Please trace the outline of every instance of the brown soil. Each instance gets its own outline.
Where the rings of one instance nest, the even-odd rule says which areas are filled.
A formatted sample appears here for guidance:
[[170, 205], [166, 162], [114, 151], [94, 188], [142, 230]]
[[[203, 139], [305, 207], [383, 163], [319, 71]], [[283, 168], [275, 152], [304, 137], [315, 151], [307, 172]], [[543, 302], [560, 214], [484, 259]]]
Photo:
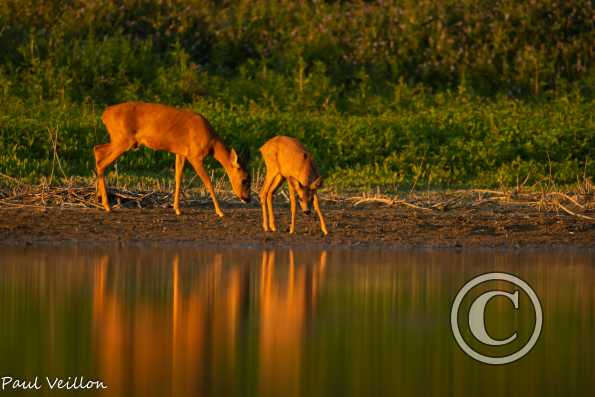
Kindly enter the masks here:
[[427, 211], [401, 206], [387, 206], [374, 203], [356, 206], [348, 203], [336, 204], [326, 203], [323, 207], [331, 235], [323, 237], [314, 216], [298, 215], [297, 234], [287, 234], [289, 208], [279, 203], [276, 207], [278, 233], [266, 233], [262, 231], [260, 209], [254, 204], [248, 207], [227, 203], [222, 206], [226, 216], [220, 219], [215, 215], [211, 205], [199, 205], [184, 209], [184, 214], [177, 218], [171, 208], [119, 208], [107, 213], [100, 209], [84, 208], [0, 208], [0, 244], [29, 244], [75, 242], [97, 243], [114, 242], [127, 243], [146, 242], [219, 244], [231, 246], [270, 245], [299, 245], [358, 246], [455, 248], [498, 247], [503, 248], [565, 246], [572, 247], [595, 248], [595, 222], [559, 212], [541, 212], [534, 208], [498, 204], [477, 207]]

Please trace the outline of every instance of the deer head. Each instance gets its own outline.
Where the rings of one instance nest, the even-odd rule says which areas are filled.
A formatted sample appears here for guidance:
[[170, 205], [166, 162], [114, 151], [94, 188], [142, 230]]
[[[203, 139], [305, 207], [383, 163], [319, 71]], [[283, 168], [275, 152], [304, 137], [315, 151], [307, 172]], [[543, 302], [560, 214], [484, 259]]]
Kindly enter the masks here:
[[250, 203], [250, 185], [251, 187], [250, 175], [240, 163], [239, 158], [234, 148], [232, 148], [230, 152], [230, 167], [227, 173], [232, 186], [233, 191], [240, 200], [245, 203]]
[[292, 177], [288, 178], [288, 181], [297, 193], [299, 203], [301, 209], [304, 214], [310, 214], [309, 204], [312, 200], [312, 193], [316, 191], [322, 184], [322, 177], [318, 176], [315, 180], [308, 185], [304, 185], [297, 179]]

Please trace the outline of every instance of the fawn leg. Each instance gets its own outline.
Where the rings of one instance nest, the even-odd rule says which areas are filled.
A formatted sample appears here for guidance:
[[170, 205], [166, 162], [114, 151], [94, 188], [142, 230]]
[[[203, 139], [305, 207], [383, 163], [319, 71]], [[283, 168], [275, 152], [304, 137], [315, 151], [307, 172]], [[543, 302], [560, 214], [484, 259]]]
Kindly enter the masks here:
[[313, 193], [313, 205], [318, 216], [320, 220], [320, 223], [321, 229], [324, 235], [327, 235], [328, 233], [324, 218], [320, 209], [318, 197], [316, 190]]
[[259, 195], [262, 212], [263, 221], [262, 226], [265, 232], [269, 231], [268, 222], [267, 204], [268, 192], [273, 181], [276, 175], [269, 172], [267, 172], [261, 191]]
[[282, 175], [277, 174], [274, 178], [267, 193], [267, 203], [269, 223], [269, 227], [271, 231], [276, 231], [275, 221], [272, 203], [273, 199], [273, 196], [283, 179]]

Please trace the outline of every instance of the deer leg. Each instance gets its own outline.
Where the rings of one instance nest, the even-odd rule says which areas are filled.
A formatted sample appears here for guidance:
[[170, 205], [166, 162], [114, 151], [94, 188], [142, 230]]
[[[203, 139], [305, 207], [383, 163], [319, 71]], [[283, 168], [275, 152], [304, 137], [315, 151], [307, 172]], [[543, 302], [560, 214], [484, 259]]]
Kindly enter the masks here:
[[[103, 159], [107, 150], [109, 150], [110, 144], [103, 144], [94, 146], [94, 153], [96, 161], [96, 200], [99, 202], [100, 197], [102, 203], [108, 202], [107, 201], [102, 192], [106, 190], [105, 185], [103, 169], [102, 169], [100, 174], [100, 166], [99, 168], [100, 161], [103, 162]], [[110, 211], [109, 204], [109, 202], [106, 207], [104, 203], [104, 208], [108, 211]]]
[[272, 181], [267, 193], [267, 203], [268, 215], [269, 227], [271, 231], [276, 231], [275, 221], [272, 203], [273, 201], [273, 196], [283, 179], [283, 177], [279, 174], [277, 174]]
[[220, 217], [224, 217], [224, 214], [220, 208], [218, 202], [216, 198], [214, 189], [209, 176], [205, 169], [201, 159], [190, 159], [191, 164], [207, 189], [212, 199], [214, 206], [216, 214]]
[[96, 162], [97, 178], [96, 187], [96, 191], [102, 199], [102, 203], [105, 210], [109, 212], [111, 209], [109, 204], [104, 175], [105, 169], [132, 146], [134, 145], [128, 142], [109, 142], [111, 143], [98, 145], [94, 147], [94, 151]]
[[321, 229], [324, 235], [327, 235], [328, 233], [324, 218], [320, 209], [318, 197], [316, 190], [313, 193], [313, 205], [315, 210], [318, 215], [320, 222]]
[[291, 218], [290, 230], [290, 234], [293, 234], [295, 231], [296, 211], [295, 190], [290, 182], [289, 184], [288, 182], [288, 189], [290, 202]]
[[259, 195], [262, 212], [263, 221], [262, 225], [265, 232], [269, 232], [268, 222], [267, 205], [267, 201], [268, 193], [270, 186], [274, 179], [275, 175], [269, 172], [267, 172], [261, 191]]
[[100, 202], [100, 199], [99, 184], [98, 176], [96, 174], [95, 187], [96, 187], [95, 202], [98, 203]]
[[186, 159], [184, 156], [178, 154], [176, 155], [175, 172], [175, 188], [173, 208], [177, 216], [181, 215], [180, 207], [179, 206], [180, 190], [183, 177], [183, 171]]

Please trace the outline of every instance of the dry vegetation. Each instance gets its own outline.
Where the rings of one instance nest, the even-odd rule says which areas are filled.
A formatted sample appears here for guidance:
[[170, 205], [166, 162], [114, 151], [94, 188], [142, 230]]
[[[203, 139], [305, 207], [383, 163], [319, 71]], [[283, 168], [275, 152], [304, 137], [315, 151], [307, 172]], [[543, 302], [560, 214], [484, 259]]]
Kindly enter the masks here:
[[[410, 191], [391, 194], [383, 193], [379, 190], [375, 192], [342, 194], [330, 191], [324, 192], [321, 198], [324, 203], [331, 206], [345, 208], [372, 205], [379, 205], [391, 207], [403, 206], [414, 211], [434, 211], [441, 212], [477, 208], [487, 204], [501, 206], [513, 206], [517, 208], [531, 208], [543, 212], [562, 212], [582, 220], [595, 222], [595, 188], [589, 179], [575, 185], [573, 189], [560, 190], [554, 185], [544, 185], [531, 187], [519, 186], [512, 189], [493, 190], [482, 189]], [[12, 187], [6, 187], [0, 191], [0, 208], [92, 208], [103, 209], [97, 200], [95, 187], [78, 185], [74, 179], [64, 186], [52, 186], [46, 183], [35, 185], [17, 183], [13, 181]], [[155, 185], [148, 189], [137, 186], [133, 188], [126, 186], [113, 187], [108, 189], [115, 208], [171, 208], [173, 197], [173, 190], [171, 186]], [[188, 207], [210, 205], [211, 200], [204, 188], [189, 189], [192, 180], [187, 183], [182, 195], [182, 205]], [[215, 178], [215, 185], [218, 197], [223, 202], [232, 202], [236, 200], [232, 192], [227, 189], [224, 181], [220, 178]], [[289, 202], [286, 191], [284, 187], [277, 193], [277, 200]], [[253, 188], [256, 193], [262, 182], [261, 177], [255, 181]], [[253, 193], [253, 199], [258, 201], [257, 194]]]

